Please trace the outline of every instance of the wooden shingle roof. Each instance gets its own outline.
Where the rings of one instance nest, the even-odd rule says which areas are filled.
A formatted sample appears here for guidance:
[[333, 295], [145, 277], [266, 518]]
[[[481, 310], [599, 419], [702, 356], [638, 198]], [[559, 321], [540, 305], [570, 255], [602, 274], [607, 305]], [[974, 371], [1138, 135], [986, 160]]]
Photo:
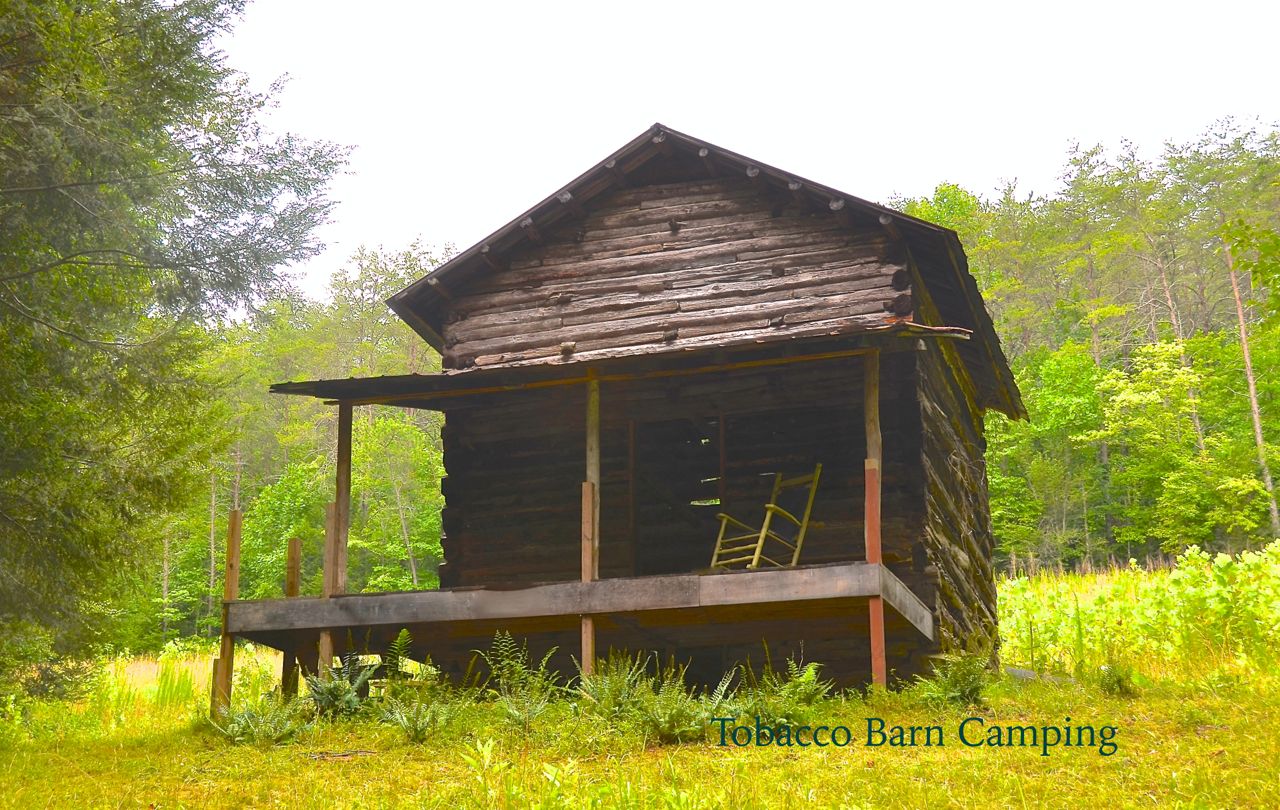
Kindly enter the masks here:
[[657, 123], [630, 142], [482, 240], [391, 297], [387, 304], [436, 350], [444, 350], [442, 332], [449, 305], [449, 290], [459, 289], [474, 278], [502, 270], [510, 253], [538, 242], [541, 234], [582, 213], [584, 206], [615, 189], [628, 186], [641, 172], [652, 174], [655, 165], [669, 164], [669, 173], [701, 172], [701, 176], [736, 175], [750, 178], [773, 194], [834, 212], [852, 228], [874, 224], [907, 244], [942, 323], [934, 325], [959, 328], [972, 333], [972, 339], [956, 344], [984, 408], [995, 408], [1015, 418], [1027, 415], [1012, 374], [958, 238], [954, 231], [769, 166]]

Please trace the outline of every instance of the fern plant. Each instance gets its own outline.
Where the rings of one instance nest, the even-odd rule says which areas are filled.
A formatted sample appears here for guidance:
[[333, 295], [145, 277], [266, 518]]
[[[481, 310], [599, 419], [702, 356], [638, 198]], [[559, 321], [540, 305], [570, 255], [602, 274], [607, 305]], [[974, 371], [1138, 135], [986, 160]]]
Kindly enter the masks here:
[[560, 676], [548, 667], [548, 662], [558, 648], [552, 647], [535, 666], [532, 662], [525, 642], [518, 644], [508, 632], [498, 631], [488, 652], [477, 651], [489, 667], [490, 679], [507, 720], [522, 727], [527, 733], [535, 719], [546, 711], [552, 700], [562, 691], [559, 684]]
[[743, 688], [737, 697], [735, 708], [738, 715], [749, 718], [757, 718], [769, 724], [803, 724], [812, 719], [815, 706], [832, 692], [834, 683], [819, 676], [821, 665], [814, 662], [803, 664], [797, 659], [789, 659], [781, 672], [773, 668], [766, 653], [766, 663], [758, 677], [749, 662], [740, 666], [743, 680]]
[[913, 689], [925, 704], [933, 706], [954, 705], [964, 707], [984, 705], [983, 694], [991, 679], [986, 656], [969, 653], [945, 655], [930, 677], [918, 676]]
[[408, 741], [414, 743], [422, 743], [432, 735], [447, 726], [461, 711], [462, 704], [449, 701], [404, 701], [394, 698], [390, 698], [380, 713], [381, 720], [400, 729]]
[[637, 708], [637, 715], [646, 737], [665, 744], [696, 740], [704, 736], [708, 715], [702, 702], [694, 691], [690, 691], [685, 684], [685, 666], [678, 665], [673, 661], [661, 670], [655, 678], [648, 679]]
[[314, 704], [319, 715], [327, 719], [334, 719], [352, 717], [359, 712], [364, 702], [361, 692], [376, 670], [377, 666], [361, 664], [358, 654], [348, 653], [342, 660], [342, 666], [328, 669], [318, 675], [308, 675], [306, 679], [309, 693], [308, 697]]
[[386, 652], [382, 657], [385, 676], [390, 682], [411, 676], [406, 664], [412, 660], [410, 655], [412, 642], [412, 636], [406, 628], [402, 628], [389, 645]]
[[639, 653], [634, 658], [628, 654], [612, 651], [606, 659], [598, 662], [593, 673], [584, 673], [579, 663], [579, 676], [575, 691], [582, 708], [605, 719], [614, 720], [633, 712], [639, 704], [646, 679], [647, 659]]
[[225, 710], [209, 720], [210, 727], [231, 743], [237, 745], [247, 744], [260, 746], [275, 745], [289, 741], [310, 728], [311, 724], [304, 708], [306, 700], [299, 698], [289, 701], [281, 701], [267, 695], [242, 708]]

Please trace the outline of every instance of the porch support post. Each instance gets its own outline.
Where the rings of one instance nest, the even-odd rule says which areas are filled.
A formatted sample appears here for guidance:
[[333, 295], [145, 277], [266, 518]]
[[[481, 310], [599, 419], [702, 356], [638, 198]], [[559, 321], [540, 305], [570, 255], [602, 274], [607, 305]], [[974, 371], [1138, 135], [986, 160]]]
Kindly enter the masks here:
[[[326, 512], [326, 541], [324, 563], [324, 597], [345, 593], [347, 578], [347, 550], [351, 493], [351, 466], [353, 407], [350, 402], [340, 402], [338, 406], [336, 461], [336, 485], [334, 502], [328, 505]], [[323, 674], [324, 670], [332, 667], [335, 647], [331, 628], [320, 632], [318, 674]]]
[[[600, 441], [600, 397], [599, 382], [593, 370], [588, 372], [586, 412], [585, 416], [586, 478], [583, 484], [582, 493], [581, 581], [588, 583], [599, 578]], [[594, 668], [595, 652], [595, 632], [593, 616], [584, 614], [581, 618], [581, 666], [584, 674], [591, 674]]]
[[[301, 538], [293, 537], [288, 542], [286, 560], [284, 587], [285, 598], [293, 598], [300, 595], [301, 556]], [[295, 697], [298, 690], [298, 661], [296, 649], [285, 650], [283, 655], [281, 680], [283, 697]]]
[[351, 469], [353, 406], [348, 402], [341, 402], [338, 407], [338, 429], [336, 455], [335, 531], [336, 535], [336, 547], [334, 593], [339, 594], [345, 593], [347, 581], [347, 551], [350, 520], [351, 492]]
[[[865, 495], [864, 502], [864, 542], [867, 562], [871, 564], [882, 563], [881, 542], [881, 481], [882, 447], [879, 406], [880, 350], [874, 349], [864, 357], [864, 412], [866, 443], [866, 456], [864, 464]], [[887, 685], [887, 670], [884, 607], [883, 598], [878, 595], [869, 598], [869, 626], [872, 678], [874, 684]]]
[[[325, 507], [325, 540], [323, 560], [322, 597], [327, 598], [337, 593], [335, 585], [337, 565], [336, 503], [328, 503]], [[316, 675], [321, 676], [333, 665], [334, 647], [331, 629], [321, 629], [319, 636]]]
[[230, 511], [228, 522], [222, 612], [222, 628], [219, 657], [214, 660], [210, 714], [215, 717], [229, 709], [230, 705], [234, 666], [234, 638], [227, 630], [227, 603], [238, 599], [242, 513], [239, 509]]

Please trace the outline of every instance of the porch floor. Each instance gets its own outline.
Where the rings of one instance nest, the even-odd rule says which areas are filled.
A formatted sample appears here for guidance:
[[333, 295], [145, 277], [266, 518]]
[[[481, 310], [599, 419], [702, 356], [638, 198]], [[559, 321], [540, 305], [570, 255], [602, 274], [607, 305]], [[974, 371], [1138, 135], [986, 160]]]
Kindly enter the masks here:
[[[439, 590], [282, 599], [232, 601], [226, 604], [228, 633], [298, 655], [305, 665], [321, 630], [331, 630], [337, 653], [350, 649], [380, 651], [404, 627], [414, 636], [414, 657], [430, 659], [447, 672], [460, 675], [477, 649], [485, 649], [496, 630], [505, 630], [530, 640], [531, 651], [559, 648], [560, 667], [572, 671], [568, 656], [577, 654], [580, 615], [594, 616], [600, 655], [610, 649], [647, 650], [678, 656], [700, 649], [742, 650], [760, 660], [762, 639], [782, 640], [783, 648], [795, 642], [843, 640], [850, 650], [866, 651], [867, 598], [880, 595], [893, 610], [885, 612], [893, 630], [933, 640], [933, 613], [886, 567], [861, 561], [785, 569], [696, 573], [539, 584], [507, 590], [471, 587]], [[770, 651], [786, 658], [786, 648]]]

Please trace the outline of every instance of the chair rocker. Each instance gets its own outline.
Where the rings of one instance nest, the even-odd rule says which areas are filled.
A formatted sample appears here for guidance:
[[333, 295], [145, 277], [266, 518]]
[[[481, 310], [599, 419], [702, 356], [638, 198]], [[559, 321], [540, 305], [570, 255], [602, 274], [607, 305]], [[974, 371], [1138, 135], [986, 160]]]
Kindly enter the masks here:
[[[765, 514], [761, 526], [757, 529], [725, 513], [719, 513], [720, 528], [710, 567], [725, 569], [737, 567], [752, 569], [759, 568], [762, 562], [776, 567], [794, 567], [798, 562], [807, 530], [822, 467], [820, 462], [810, 474], [784, 480], [782, 472], [776, 474], [770, 500], [764, 507]], [[797, 517], [779, 505], [779, 499], [784, 492], [805, 487], [809, 490], [802, 517]], [[796, 532], [792, 541], [771, 528], [775, 517], [794, 525]], [[789, 562], [783, 562], [765, 554], [766, 544], [770, 541], [787, 549], [769, 553], [784, 559], [790, 553]], [[728, 536], [730, 531], [736, 532], [742, 530], [747, 533]]]

